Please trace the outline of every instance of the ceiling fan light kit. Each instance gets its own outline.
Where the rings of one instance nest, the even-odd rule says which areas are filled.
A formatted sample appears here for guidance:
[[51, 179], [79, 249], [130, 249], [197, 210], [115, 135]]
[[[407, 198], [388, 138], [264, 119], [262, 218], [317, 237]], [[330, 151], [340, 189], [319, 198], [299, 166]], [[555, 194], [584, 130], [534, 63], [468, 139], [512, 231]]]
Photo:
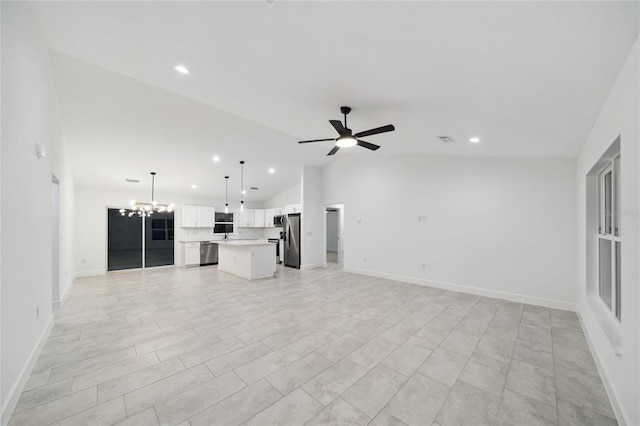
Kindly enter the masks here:
[[122, 216], [127, 215], [131, 217], [137, 214], [140, 217], [146, 217], [150, 216], [155, 212], [172, 212], [175, 208], [175, 203], [170, 203], [166, 204], [157, 202], [154, 197], [155, 195], [155, 178], [156, 172], [151, 172], [152, 180], [151, 202], [142, 202], [134, 200], [131, 200], [130, 205], [130, 209], [127, 213], [127, 209], [120, 209], [119, 211]]
[[297, 143], [310, 143], [328, 141], [335, 141], [335, 145], [331, 151], [327, 155], [332, 156], [341, 148], [347, 148], [357, 145], [367, 149], [375, 151], [381, 146], [358, 139], [362, 137], [370, 136], [395, 130], [394, 125], [388, 125], [375, 128], [353, 134], [352, 130], [347, 127], [347, 115], [351, 112], [351, 108], [347, 106], [343, 106], [339, 109], [344, 116], [344, 124], [338, 120], [329, 120], [330, 123], [339, 134], [339, 138], [330, 138], [300, 141]]

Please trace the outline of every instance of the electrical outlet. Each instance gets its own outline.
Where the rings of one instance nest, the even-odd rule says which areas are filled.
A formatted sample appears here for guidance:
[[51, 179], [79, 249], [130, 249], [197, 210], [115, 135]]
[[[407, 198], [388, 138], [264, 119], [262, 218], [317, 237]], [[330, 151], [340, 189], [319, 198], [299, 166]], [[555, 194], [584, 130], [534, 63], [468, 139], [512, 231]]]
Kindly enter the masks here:
[[366, 262], [367, 261], [367, 257], [363, 257], [363, 261]]
[[82, 258], [81, 261], [82, 264], [85, 264], [86, 263], [86, 259], [84, 258]]
[[423, 263], [421, 266], [422, 270], [426, 270], [426, 264]]

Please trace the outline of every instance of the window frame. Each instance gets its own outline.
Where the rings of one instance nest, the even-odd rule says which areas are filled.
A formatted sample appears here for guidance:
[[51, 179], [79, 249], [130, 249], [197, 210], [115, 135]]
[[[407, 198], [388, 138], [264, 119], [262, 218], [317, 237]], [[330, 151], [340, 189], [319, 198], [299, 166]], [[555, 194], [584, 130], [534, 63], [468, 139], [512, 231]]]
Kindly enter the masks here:
[[[620, 153], [618, 153], [605, 164], [597, 174], [597, 227], [596, 242], [597, 252], [597, 297], [598, 301], [616, 325], [621, 323], [622, 300], [621, 294], [621, 283], [618, 287], [621, 271], [621, 263], [618, 258], [622, 256], [622, 239], [620, 221]], [[610, 240], [609, 256], [611, 272], [610, 281], [610, 306], [606, 303], [601, 294], [601, 259], [600, 240]], [[606, 211], [606, 176], [611, 173], [610, 195], [611, 199], [610, 210]], [[610, 220], [610, 230], [606, 226], [608, 216]]]

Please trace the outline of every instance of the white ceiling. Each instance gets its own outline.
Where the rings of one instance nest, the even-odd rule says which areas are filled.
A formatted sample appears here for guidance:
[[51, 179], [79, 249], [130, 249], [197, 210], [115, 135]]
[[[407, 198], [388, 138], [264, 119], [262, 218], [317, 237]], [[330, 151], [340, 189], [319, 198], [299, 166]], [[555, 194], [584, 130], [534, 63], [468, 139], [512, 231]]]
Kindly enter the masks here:
[[[350, 127], [357, 131], [392, 123], [398, 131], [366, 139], [383, 147], [375, 153], [359, 148], [339, 151], [339, 155], [440, 155], [542, 157], [576, 157], [638, 33], [639, 2], [277, 2], [53, 2], [31, 3], [32, 10], [52, 51], [65, 133], [76, 178], [85, 185], [125, 189], [124, 178], [145, 178], [151, 169], [158, 171], [158, 184], [173, 192], [185, 192], [196, 182], [199, 196], [223, 197], [225, 172], [238, 179], [239, 159], [247, 160], [247, 184], [262, 188], [250, 196], [262, 202], [298, 181], [300, 164], [326, 165], [331, 142], [297, 146], [296, 140], [336, 136], [327, 120], [340, 118], [339, 106], [351, 105]], [[178, 74], [172, 67], [179, 62], [191, 70], [189, 77]], [[443, 145], [435, 135], [451, 135], [458, 143]], [[480, 145], [466, 142], [470, 136], [480, 136]], [[222, 163], [212, 164], [211, 155], [221, 155]], [[278, 170], [273, 176], [265, 171], [271, 165]]]

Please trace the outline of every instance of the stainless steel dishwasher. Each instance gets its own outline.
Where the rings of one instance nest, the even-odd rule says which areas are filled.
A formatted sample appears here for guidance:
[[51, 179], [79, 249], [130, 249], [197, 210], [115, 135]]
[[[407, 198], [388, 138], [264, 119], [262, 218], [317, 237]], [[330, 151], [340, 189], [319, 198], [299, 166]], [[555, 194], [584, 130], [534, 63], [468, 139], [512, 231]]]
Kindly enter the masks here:
[[200, 266], [210, 265], [214, 265], [218, 264], [218, 243], [210, 242], [201, 242], [200, 247]]

